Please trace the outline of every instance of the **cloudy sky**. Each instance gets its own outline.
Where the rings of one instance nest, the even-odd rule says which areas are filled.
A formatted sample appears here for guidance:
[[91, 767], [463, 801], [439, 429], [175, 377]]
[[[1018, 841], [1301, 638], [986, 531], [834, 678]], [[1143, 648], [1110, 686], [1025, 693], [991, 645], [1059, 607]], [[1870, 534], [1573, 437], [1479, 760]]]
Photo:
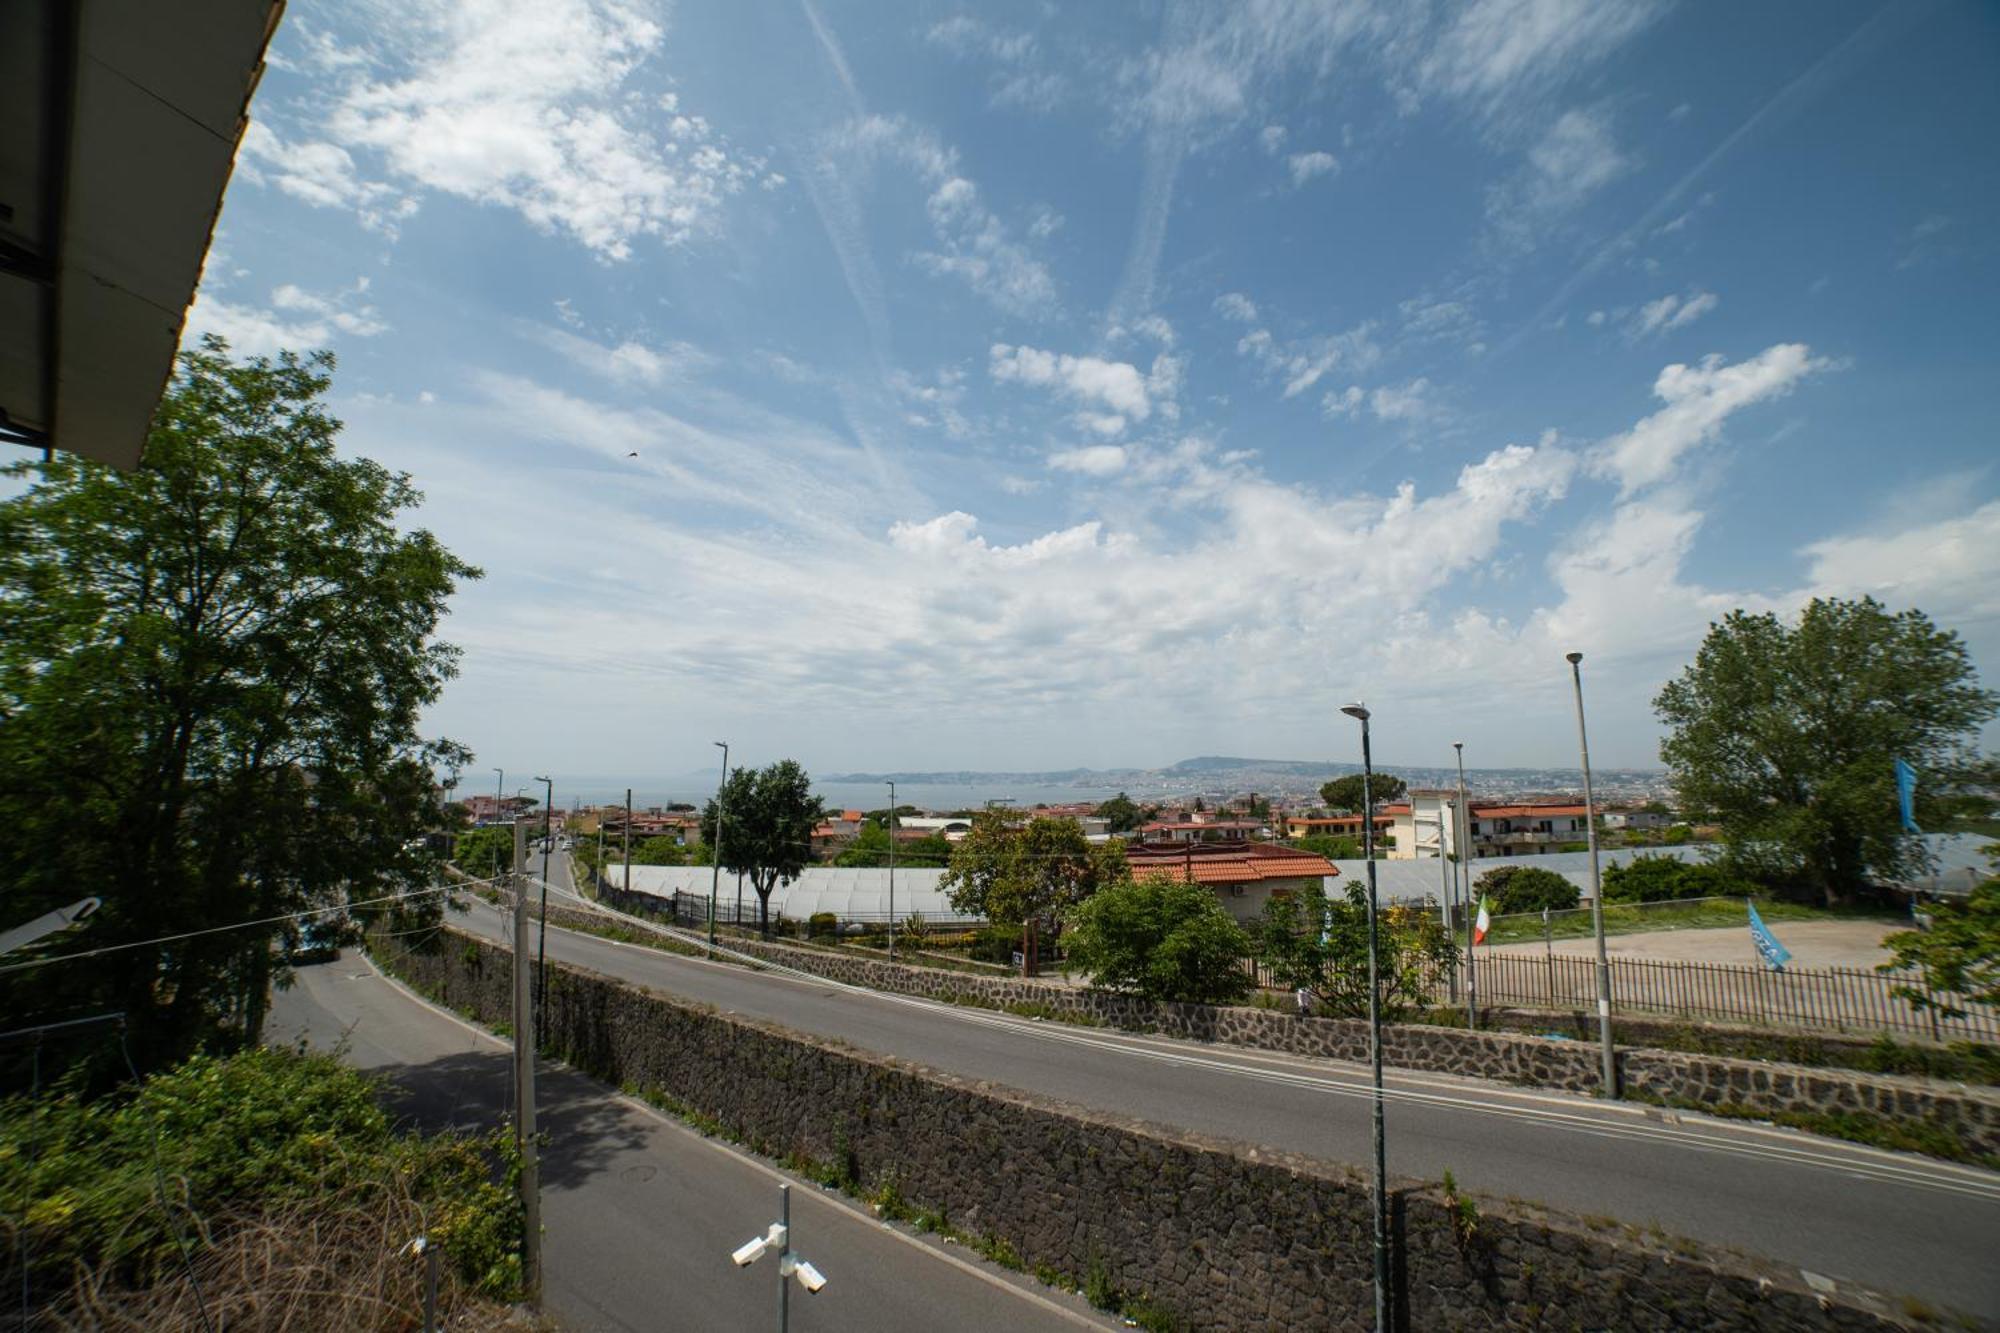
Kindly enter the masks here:
[[429, 724], [515, 772], [678, 774], [710, 764], [712, 738], [754, 763], [792, 754], [816, 769], [1155, 765], [1193, 754], [1344, 757], [1355, 745], [1338, 703], [1367, 698], [1385, 763], [1444, 763], [1456, 738], [1479, 765], [1566, 763], [1575, 751], [1563, 652], [1584, 651], [1597, 757], [1607, 765], [1657, 762], [1650, 698], [1720, 613], [1865, 592], [1932, 612], [2000, 677], [2000, 481], [1995, 444], [2000, 9], [1971, 3], [1662, 4], [1646, 0], [1029, 5], [812, 0], [292, 1], [277, 36], [190, 330], [224, 333], [240, 352], [331, 346], [347, 448], [411, 472], [428, 496], [419, 520], [489, 575], [460, 595], [446, 630], [467, 660]]

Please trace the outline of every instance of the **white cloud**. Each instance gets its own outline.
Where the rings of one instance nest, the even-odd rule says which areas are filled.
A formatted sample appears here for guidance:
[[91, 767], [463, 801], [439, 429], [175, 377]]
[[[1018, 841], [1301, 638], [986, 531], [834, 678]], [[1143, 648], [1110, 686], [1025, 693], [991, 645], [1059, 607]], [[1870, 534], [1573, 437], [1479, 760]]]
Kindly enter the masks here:
[[1628, 333], [1634, 340], [1670, 332], [1692, 323], [1718, 306], [1720, 297], [1709, 291], [1695, 291], [1682, 296], [1671, 293], [1638, 307], [1628, 326]]
[[1479, 104], [1490, 114], [1503, 115], [1542, 94], [1580, 68], [1600, 60], [1636, 33], [1664, 8], [1651, 0], [1479, 0], [1447, 11], [1454, 17], [1419, 64], [1422, 85]]
[[246, 135], [245, 151], [258, 171], [268, 170], [279, 187], [316, 206], [352, 208], [373, 225], [394, 224], [426, 190], [517, 211], [539, 230], [565, 233], [605, 259], [624, 259], [642, 235], [676, 246], [717, 228], [725, 200], [764, 174], [763, 160], [734, 151], [703, 117], [629, 94], [631, 77], [664, 46], [664, 29], [639, 8], [610, 0], [547, 0], [530, 6], [497, 0], [417, 0], [376, 31], [368, 57], [344, 63], [329, 105], [289, 114], [298, 127], [290, 144], [269, 128]]
[[214, 287], [203, 288], [188, 312], [183, 338], [189, 345], [202, 334], [212, 333], [225, 338], [238, 354], [271, 356], [284, 349], [301, 352], [332, 346], [343, 337], [362, 338], [377, 336], [390, 328], [364, 299], [369, 283], [363, 278], [350, 287], [330, 294], [314, 293], [293, 284], [283, 284], [270, 293], [268, 309], [222, 297]]
[[1245, 323], [1254, 323], [1258, 317], [1258, 309], [1254, 302], [1241, 292], [1227, 292], [1216, 298], [1214, 305], [1215, 310], [1228, 319]]
[[1510, 178], [1488, 190], [1487, 213], [1503, 240], [1525, 249], [1537, 243], [1545, 229], [1554, 226], [1605, 185], [1630, 170], [1634, 163], [1616, 145], [1608, 111], [1577, 108], [1567, 111], [1550, 124], [1529, 152], [1526, 164]]
[[1152, 412], [1146, 377], [1133, 364], [1094, 357], [1059, 354], [1030, 347], [996, 343], [991, 347], [989, 372], [993, 380], [1053, 389], [1072, 400], [1100, 404], [1121, 416], [1144, 422]]
[[1593, 327], [1601, 327], [1607, 322], [1608, 316], [1607, 312], [1601, 309], [1590, 311], [1586, 318], [1586, 323]]
[[1808, 561], [1807, 584], [1816, 596], [1872, 595], [1896, 607], [1916, 605], [1947, 623], [2000, 620], [2000, 501], [1991, 501], [1968, 514], [1919, 521], [1894, 532], [1840, 536], [1812, 543], [1801, 551]]
[[992, 105], [1039, 112], [1052, 111], [1067, 97], [1069, 80], [1061, 73], [1036, 63], [1039, 55], [1037, 38], [1033, 33], [992, 26], [964, 13], [936, 22], [926, 33], [927, 41], [962, 59], [986, 59], [994, 66], [989, 75], [989, 95]]
[[1051, 454], [1048, 460], [1049, 466], [1055, 469], [1100, 477], [1113, 475], [1124, 470], [1128, 460], [1127, 449], [1117, 445], [1093, 445]]
[[1400, 385], [1382, 385], [1370, 391], [1353, 384], [1343, 391], [1330, 391], [1322, 397], [1322, 413], [1330, 419], [1356, 415], [1364, 410], [1380, 421], [1396, 423], [1415, 423], [1437, 420], [1447, 414], [1432, 398], [1432, 386], [1427, 378], [1419, 377]]
[[1333, 155], [1323, 151], [1316, 150], [1311, 152], [1290, 155], [1287, 161], [1293, 187], [1298, 188], [1320, 176], [1334, 173], [1340, 164]]
[[1618, 481], [1622, 498], [1669, 478], [1685, 454], [1716, 437], [1730, 415], [1746, 407], [1786, 395], [1805, 377], [1831, 366], [1827, 359], [1814, 357], [1804, 344], [1778, 344], [1747, 360], [1730, 365], [1713, 353], [1694, 366], [1677, 363], [1666, 366], [1655, 380], [1654, 394], [1668, 405], [1637, 423], [1631, 430], [1607, 439], [1592, 455], [1594, 472]]
[[1282, 396], [1289, 399], [1309, 389], [1336, 367], [1358, 372], [1368, 369], [1381, 355], [1373, 339], [1373, 324], [1365, 323], [1345, 332], [1279, 341], [1265, 328], [1255, 328], [1238, 340], [1237, 352], [1258, 362], [1268, 376], [1283, 382]]
[[1263, 151], [1268, 155], [1275, 156], [1282, 150], [1287, 138], [1287, 130], [1283, 125], [1271, 124], [1259, 131], [1258, 140]]
[[653, 386], [672, 381], [682, 381], [697, 371], [712, 364], [713, 359], [689, 342], [673, 341], [657, 348], [630, 337], [609, 345], [560, 329], [535, 324], [526, 330], [528, 336], [555, 351], [583, 369], [615, 382]]

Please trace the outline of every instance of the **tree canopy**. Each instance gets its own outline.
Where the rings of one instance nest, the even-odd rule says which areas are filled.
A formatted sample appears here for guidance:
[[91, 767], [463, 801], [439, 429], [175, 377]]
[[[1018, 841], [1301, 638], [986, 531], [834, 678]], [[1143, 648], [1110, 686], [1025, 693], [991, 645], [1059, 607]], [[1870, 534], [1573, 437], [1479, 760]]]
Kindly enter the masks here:
[[735, 768], [724, 785], [721, 830], [718, 838], [716, 798], [709, 798], [701, 817], [702, 838], [724, 870], [746, 875], [758, 898], [760, 932], [769, 935], [769, 897], [778, 884], [793, 882], [811, 861], [811, 833], [824, 815], [823, 802], [812, 793], [810, 776], [795, 760], [785, 759], [759, 770]]
[[456, 672], [457, 650], [432, 638], [458, 581], [479, 576], [425, 531], [397, 527], [420, 497], [407, 476], [335, 451], [340, 424], [323, 408], [334, 362], [328, 353], [234, 361], [220, 339], [181, 354], [137, 468], [124, 473], [66, 455], [5, 470], [30, 488], [0, 503], [0, 811], [11, 835], [0, 844], [0, 917], [17, 922], [92, 892], [105, 900], [88, 927], [88, 947], [130, 946], [100, 959], [54, 964], [0, 980], [0, 1007], [13, 1016], [124, 1010], [136, 1059], [157, 1066], [203, 1045], [255, 1042], [261, 1030], [277, 941], [298, 935], [298, 924], [253, 925], [163, 944], [157, 938], [399, 893], [429, 882], [435, 858], [409, 845], [441, 818], [434, 771], [467, 762], [463, 748], [419, 736], [419, 717]]
[[1090, 844], [1074, 819], [1042, 817], [1027, 819], [1001, 809], [975, 814], [971, 833], [953, 846], [950, 864], [940, 883], [955, 908], [1001, 925], [1036, 923], [1045, 928], [1055, 928], [1066, 910], [1102, 887], [1128, 877], [1122, 850], [1114, 844]]
[[[1360, 813], [1362, 808], [1364, 775], [1357, 773], [1329, 780], [1320, 787], [1320, 796], [1327, 808], [1336, 813]], [[1407, 792], [1407, 784], [1402, 779], [1378, 772], [1370, 776], [1368, 782], [1370, 796], [1376, 804], [1398, 800]]]
[[[1289, 990], [1304, 990], [1316, 1011], [1339, 1017], [1366, 1017], [1368, 1010], [1368, 943], [1365, 887], [1352, 880], [1341, 898], [1330, 900], [1316, 882], [1301, 894], [1271, 897], [1253, 931], [1257, 955], [1270, 966], [1275, 983]], [[1438, 916], [1414, 904], [1397, 903], [1378, 906], [1378, 993], [1383, 1017], [1392, 1018], [1429, 1005], [1434, 979], [1456, 967], [1459, 954]]]
[[1495, 868], [1481, 875], [1474, 885], [1477, 894], [1490, 896], [1495, 914], [1565, 910], [1577, 907], [1580, 897], [1579, 888], [1567, 878], [1546, 868], [1527, 865], [1509, 865]]
[[1107, 821], [1107, 831], [1114, 833], [1124, 833], [1140, 827], [1144, 817], [1141, 808], [1121, 790], [1116, 796], [1099, 804], [1094, 813]]
[[1932, 1008], [1949, 1017], [1961, 1017], [1968, 1011], [1948, 997], [1955, 996], [1987, 1009], [2000, 1009], [2000, 878], [1989, 878], [1974, 889], [1965, 902], [1939, 902], [1932, 907], [1929, 930], [1896, 932], [1882, 942], [1892, 955], [1891, 960], [1878, 965], [1879, 971], [1899, 974], [1909, 979], [1895, 986], [1893, 991], [1919, 1009]]
[[1850, 897], [1871, 882], [1896, 879], [1921, 869], [1922, 849], [1900, 827], [1893, 762], [1901, 758], [1929, 777], [1916, 792], [1919, 823], [1937, 813], [1937, 776], [1968, 765], [1978, 728], [2000, 710], [2000, 697], [1982, 688], [1963, 642], [1915, 609], [1893, 613], [1871, 598], [1858, 600], [1814, 599], [1790, 625], [1773, 614], [1732, 613], [1711, 628], [1692, 664], [1659, 692], [1653, 707], [1669, 733], [1660, 750], [1684, 805], [1715, 817], [1734, 858], [1770, 879], [1831, 903]]
[[1095, 986], [1159, 1000], [1217, 1004], [1243, 999], [1254, 984], [1243, 962], [1250, 951], [1250, 937], [1221, 905], [1212, 889], [1156, 874], [1105, 886], [1069, 911], [1065, 969], [1087, 973]]

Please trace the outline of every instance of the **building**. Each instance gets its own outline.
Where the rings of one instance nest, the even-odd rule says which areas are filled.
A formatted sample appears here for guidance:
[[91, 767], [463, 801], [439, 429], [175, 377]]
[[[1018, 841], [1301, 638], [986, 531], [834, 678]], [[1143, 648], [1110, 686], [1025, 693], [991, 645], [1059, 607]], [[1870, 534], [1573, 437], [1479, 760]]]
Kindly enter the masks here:
[[1135, 842], [1125, 848], [1126, 861], [1135, 877], [1161, 873], [1174, 880], [1202, 884], [1215, 890], [1224, 907], [1241, 922], [1257, 917], [1271, 898], [1323, 886], [1328, 877], [1339, 873], [1326, 858], [1277, 843], [1251, 842], [1182, 842]]
[[1476, 859], [1548, 854], [1587, 840], [1586, 807], [1580, 802], [1509, 802], [1468, 799], [1469, 819], [1458, 821], [1456, 792], [1415, 792], [1409, 801], [1383, 807], [1379, 814], [1392, 816], [1394, 844], [1391, 859], [1430, 859], [1455, 853], [1460, 841], [1458, 824], [1463, 823], [1465, 837]]
[[[1356, 814], [1291, 816], [1285, 820], [1286, 836], [1295, 838], [1313, 835], [1351, 837], [1357, 841], [1361, 840], [1363, 831], [1363, 816]], [[1376, 837], [1393, 836], [1395, 829], [1394, 805], [1376, 812], [1373, 821]]]
[[1263, 827], [1256, 821], [1207, 818], [1192, 818], [1184, 820], [1162, 820], [1143, 825], [1139, 831], [1141, 841], [1159, 841], [1179, 843], [1246, 843]]
[[1665, 829], [1673, 823], [1673, 816], [1666, 813], [1643, 810], [1599, 810], [1600, 827], [1609, 831], [1652, 831]]

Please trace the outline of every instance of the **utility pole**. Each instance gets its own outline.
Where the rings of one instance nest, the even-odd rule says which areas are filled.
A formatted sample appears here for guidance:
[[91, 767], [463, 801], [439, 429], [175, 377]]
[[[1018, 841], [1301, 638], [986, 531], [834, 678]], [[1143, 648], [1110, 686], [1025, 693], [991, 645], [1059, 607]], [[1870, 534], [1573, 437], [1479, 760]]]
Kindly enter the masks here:
[[728, 757], [729, 747], [727, 742], [719, 741], [711, 743], [722, 750], [722, 776], [717, 795], [717, 821], [715, 831], [715, 846], [711, 849], [712, 873], [708, 912], [708, 942], [712, 949], [716, 944], [716, 922], [726, 802], [726, 792], [729, 775]]
[[1476, 996], [1476, 974], [1473, 936], [1472, 861], [1475, 851], [1470, 812], [1466, 791], [1463, 757], [1463, 742], [1453, 742], [1457, 766], [1459, 802], [1458, 816], [1466, 833], [1459, 857], [1461, 900], [1466, 914], [1466, 998], [1468, 1030], [1476, 1030], [1478, 1023]]
[[624, 818], [622, 834], [622, 848], [623, 876], [620, 889], [629, 894], [631, 890], [630, 874], [631, 870], [631, 845], [632, 789], [627, 788], [625, 795]]
[[[1453, 876], [1446, 848], [1445, 822], [1447, 817], [1447, 799], [1441, 795], [1438, 799], [1437, 830], [1441, 891], [1443, 897], [1442, 912], [1447, 938], [1451, 937], [1453, 916], [1452, 887]], [[1448, 997], [1452, 1002], [1456, 1002], [1456, 976], [1454, 972], [1449, 975], [1448, 986]], [[1413, 829], [1415, 817], [1415, 803], [1412, 797]]]
[[890, 800], [888, 819], [889, 835], [889, 867], [888, 890], [889, 926], [889, 960], [893, 963], [896, 957], [896, 930], [897, 926], [894, 895], [897, 815], [895, 781], [888, 781]]
[[1364, 788], [1362, 802], [1364, 849], [1368, 888], [1367, 901], [1370, 1050], [1373, 1097], [1372, 1120], [1374, 1168], [1372, 1196], [1375, 1327], [1378, 1333], [1389, 1333], [1389, 1262], [1387, 1232], [1386, 1161], [1378, 949], [1377, 871], [1373, 855], [1372, 760], [1370, 740], [1370, 711], [1360, 701], [1343, 707], [1342, 712], [1361, 721]]
[[1572, 669], [1585, 797], [1585, 812], [1592, 892], [1592, 914], [1597, 954], [1598, 1007], [1602, 1061], [1602, 1079], [1606, 1098], [1619, 1098], [1615, 1049], [1612, 1030], [1610, 973], [1604, 925], [1598, 841], [1580, 672], [1581, 652], [1571, 652], [1565, 656]]
[[544, 1012], [546, 986], [546, 947], [548, 882], [550, 871], [550, 851], [552, 844], [552, 778], [541, 776], [534, 779], [545, 783], [543, 838], [543, 857], [540, 898], [541, 918], [539, 928], [538, 960], [536, 974], [536, 1014], [538, 1021]]
[[[524, 1222], [523, 1251], [523, 1284], [531, 1302], [538, 1300], [541, 1278], [541, 1244], [535, 1074], [535, 1006], [531, 992], [527, 898], [517, 874], [509, 872], [515, 888], [513, 927], [513, 1004], [516, 1143], [521, 1163], [519, 1182]], [[527, 823], [517, 819], [513, 824], [515, 863], [524, 864], [526, 857]]]
[[[504, 788], [504, 770], [496, 767], [492, 770], [496, 773], [496, 801], [493, 819], [495, 824], [500, 823], [503, 814]], [[501, 869], [497, 863], [498, 857], [498, 851], [496, 847], [495, 854], [496, 863], [493, 869], [496, 878], [500, 875]]]

